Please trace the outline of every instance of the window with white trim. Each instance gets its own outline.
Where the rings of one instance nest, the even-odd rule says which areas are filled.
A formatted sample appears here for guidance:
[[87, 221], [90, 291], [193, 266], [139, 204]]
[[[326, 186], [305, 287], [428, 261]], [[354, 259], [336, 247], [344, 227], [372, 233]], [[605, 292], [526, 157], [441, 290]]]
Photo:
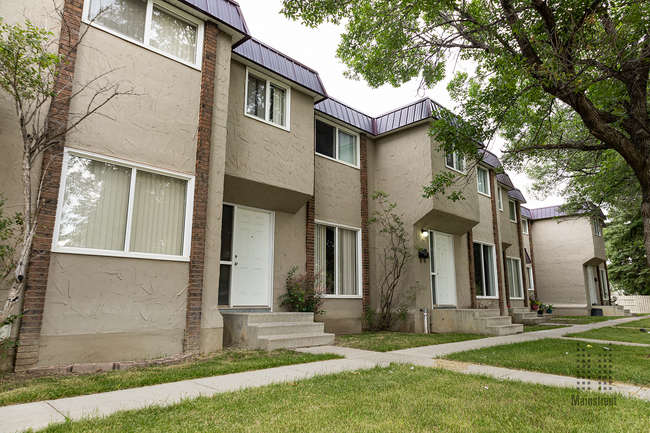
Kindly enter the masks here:
[[478, 192], [488, 196], [490, 196], [489, 178], [489, 174], [488, 170], [478, 167], [477, 168], [477, 174]]
[[465, 163], [464, 156], [456, 152], [452, 152], [454, 153], [446, 154], [445, 159], [445, 163], [446, 167], [447, 167], [460, 172], [463, 173], [465, 172]]
[[534, 285], [533, 274], [532, 265], [527, 265], [526, 270], [527, 268], [528, 282], [528, 289], [530, 290], [534, 290]]
[[507, 258], [507, 267], [508, 285], [511, 294], [511, 298], [516, 299], [523, 299], [523, 287], [521, 271], [520, 263], [520, 259], [512, 258]]
[[316, 118], [315, 125], [315, 143], [316, 153], [357, 167], [359, 164], [358, 135], [350, 131], [331, 123]]
[[502, 188], [497, 186], [498, 198], [498, 207], [500, 211], [503, 211], [503, 207], [502, 192]]
[[315, 228], [315, 274], [319, 281], [320, 286], [325, 288], [326, 295], [341, 296], [360, 296], [360, 237], [359, 230], [345, 227], [316, 223]]
[[246, 83], [246, 90], [245, 115], [249, 116], [270, 124], [289, 130], [290, 120], [290, 105], [291, 91], [290, 87], [279, 83], [271, 79], [256, 71], [252, 71], [247, 68]]
[[517, 217], [516, 206], [514, 201], [509, 201], [509, 218], [511, 222], [517, 222]]
[[497, 297], [496, 283], [495, 246], [475, 242], [473, 245], [474, 255], [475, 280], [476, 286], [476, 295], [479, 297]]
[[86, 254], [178, 260], [189, 260], [191, 229], [191, 217], [194, 183], [194, 177], [138, 165], [128, 162], [79, 151], [65, 150], [61, 186], [55, 231], [53, 238], [53, 251]]
[[151, 49], [159, 53], [196, 67], [200, 67], [203, 32], [203, 22], [192, 16], [165, 3], [154, 0], [89, 0], [84, 4], [85, 9], [84, 16], [87, 21], [114, 34]]
[[594, 233], [595, 235], [600, 236], [601, 236], [602, 232], [601, 233], [600, 220], [598, 219], [594, 219], [593, 221]]
[[605, 269], [600, 269], [601, 281], [602, 295], [604, 300], [608, 300], [609, 298], [609, 286], [607, 278], [607, 273]]
[[522, 230], [523, 234], [528, 235], [529, 233], [529, 224], [527, 219], [522, 218]]

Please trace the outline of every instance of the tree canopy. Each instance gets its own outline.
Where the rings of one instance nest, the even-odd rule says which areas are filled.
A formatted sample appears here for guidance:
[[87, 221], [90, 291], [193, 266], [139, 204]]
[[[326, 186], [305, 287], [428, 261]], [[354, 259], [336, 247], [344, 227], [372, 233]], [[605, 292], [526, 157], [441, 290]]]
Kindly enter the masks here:
[[465, 121], [456, 123], [443, 118], [434, 123], [432, 133], [446, 151], [451, 148], [469, 155], [476, 155], [476, 142], [490, 142], [498, 132], [506, 141], [504, 164], [510, 168], [521, 169], [526, 161], [538, 155], [561, 150], [588, 152], [612, 151], [620, 156], [637, 179], [641, 194], [640, 207], [645, 229], [645, 249], [650, 252], [650, 118], [648, 110], [648, 91], [650, 67], [650, 3], [645, 0], [567, 0], [553, 3], [542, 0], [429, 0], [414, 2], [398, 0], [284, 0], [284, 15], [314, 27], [326, 21], [347, 25], [336, 55], [347, 65], [349, 77], [365, 79], [372, 87], [388, 83], [396, 86], [418, 76], [426, 89], [445, 79], [446, 63], [456, 57], [476, 64], [474, 73], [457, 72], [447, 86], [451, 96], [458, 103], [457, 114]]

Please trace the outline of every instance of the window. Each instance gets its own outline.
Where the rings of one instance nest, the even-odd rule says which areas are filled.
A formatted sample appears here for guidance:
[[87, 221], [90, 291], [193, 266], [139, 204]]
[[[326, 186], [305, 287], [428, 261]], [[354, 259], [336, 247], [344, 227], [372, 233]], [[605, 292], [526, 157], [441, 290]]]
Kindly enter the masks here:
[[600, 221], [599, 219], [594, 219], [593, 221], [594, 231], [595, 235], [600, 236], [601, 236], [601, 232]]
[[609, 299], [609, 285], [607, 279], [607, 275], [605, 269], [600, 269], [601, 281], [602, 291], [602, 295], [604, 300]]
[[465, 157], [456, 152], [455, 152], [450, 154], [446, 154], [445, 161], [445, 165], [449, 168], [464, 173], [465, 169], [464, 158]]
[[477, 175], [478, 189], [479, 193], [481, 193], [485, 195], [490, 196], [489, 180], [489, 175], [488, 171], [482, 168], [477, 167]]
[[497, 297], [496, 285], [495, 258], [494, 246], [477, 243], [473, 243], [474, 255], [475, 280], [476, 284], [476, 295], [483, 297]]
[[502, 192], [502, 188], [498, 187], [497, 186], [498, 198], [498, 207], [500, 211], [503, 211], [503, 207]]
[[335, 125], [316, 119], [316, 133], [315, 144], [317, 153], [358, 167], [358, 136]]
[[203, 34], [203, 23], [198, 19], [168, 5], [154, 0], [90, 0], [85, 3], [84, 17], [93, 24], [114, 34], [151, 49], [159, 53], [196, 67], [200, 67], [201, 58], [200, 54]]
[[191, 216], [194, 181], [193, 177], [143, 167], [110, 158], [99, 157], [85, 152], [66, 150], [59, 201], [63, 205], [59, 207], [53, 242], [53, 251], [101, 255], [109, 255], [177, 260], [189, 260], [191, 229]]
[[523, 234], [529, 235], [529, 227], [528, 220], [522, 218], [522, 230]]
[[509, 215], [510, 221], [515, 222], [517, 221], [517, 217], [516, 206], [514, 201], [509, 201]]
[[526, 270], [527, 268], [528, 282], [528, 289], [530, 290], [534, 290], [533, 274], [532, 265], [527, 265]]
[[507, 263], [508, 285], [511, 294], [511, 298], [518, 299], [523, 299], [523, 288], [521, 272], [520, 264], [520, 260], [512, 258], [507, 258]]
[[325, 286], [326, 295], [349, 296], [359, 297], [360, 293], [360, 268], [359, 264], [360, 238], [358, 229], [345, 228], [317, 223], [315, 229], [315, 269], [321, 285]]
[[249, 116], [282, 128], [289, 130], [290, 94], [290, 87], [278, 84], [268, 79], [261, 74], [247, 70], [245, 114]]

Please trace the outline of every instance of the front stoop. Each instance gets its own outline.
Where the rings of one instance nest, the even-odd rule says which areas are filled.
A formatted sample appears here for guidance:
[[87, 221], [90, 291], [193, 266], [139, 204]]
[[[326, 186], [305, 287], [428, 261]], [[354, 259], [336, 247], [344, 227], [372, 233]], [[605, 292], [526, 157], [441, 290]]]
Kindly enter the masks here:
[[271, 350], [327, 345], [334, 344], [335, 334], [324, 333], [324, 323], [314, 322], [314, 313], [276, 313], [222, 312], [224, 323], [224, 346], [238, 346], [253, 349]]
[[433, 309], [431, 312], [431, 325], [433, 332], [460, 332], [482, 334], [499, 336], [516, 334], [523, 332], [523, 324], [512, 324], [510, 316], [500, 316], [499, 309]]
[[512, 323], [526, 325], [538, 325], [546, 323], [548, 315], [540, 315], [535, 311], [531, 311], [527, 308], [514, 307], [516, 308], [509, 308], [509, 314], [512, 319]]

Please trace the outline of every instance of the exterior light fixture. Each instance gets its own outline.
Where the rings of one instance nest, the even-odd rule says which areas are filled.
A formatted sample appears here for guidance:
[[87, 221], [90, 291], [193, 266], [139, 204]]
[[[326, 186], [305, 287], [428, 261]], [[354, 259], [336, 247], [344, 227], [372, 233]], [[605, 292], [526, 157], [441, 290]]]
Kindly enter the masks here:
[[428, 237], [428, 230], [424, 229], [422, 229], [421, 232], [423, 237], [426, 237], [424, 238]]

